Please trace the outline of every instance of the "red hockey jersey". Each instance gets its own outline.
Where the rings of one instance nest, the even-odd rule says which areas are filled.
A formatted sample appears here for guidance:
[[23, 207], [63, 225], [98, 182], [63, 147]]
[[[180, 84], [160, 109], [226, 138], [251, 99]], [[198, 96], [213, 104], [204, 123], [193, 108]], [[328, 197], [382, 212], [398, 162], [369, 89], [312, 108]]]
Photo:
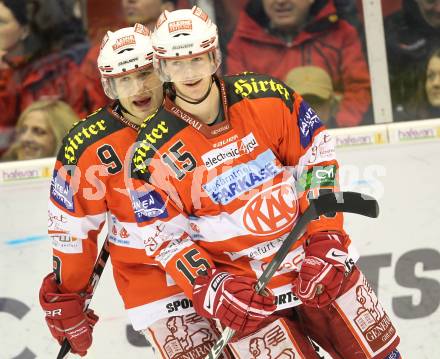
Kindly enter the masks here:
[[54, 269], [63, 292], [82, 292], [87, 285], [97, 254], [97, 237], [107, 220], [109, 244], [115, 282], [123, 300], [134, 328], [138, 330], [144, 329], [151, 323], [159, 319], [175, 314], [182, 314], [194, 311], [191, 303], [159, 266], [151, 265], [152, 261], [145, 253], [143, 241], [130, 228], [137, 229], [131, 204], [126, 187], [126, 166], [129, 150], [137, 137], [137, 127], [120, 116], [116, 111], [117, 103], [99, 110], [74, 126], [65, 138], [58, 155], [51, 183], [48, 216], [48, 233], [52, 240]]
[[[137, 148], [133, 156], [131, 169], [132, 181], [131, 196], [141, 237], [144, 241], [147, 255], [168, 272], [188, 296], [192, 296], [192, 281], [206, 267], [214, 265], [220, 269], [251, 277], [259, 277], [280, 246], [282, 241], [294, 226], [299, 216], [309, 206], [308, 197], [323, 191], [337, 190], [337, 176], [338, 164], [335, 159], [334, 142], [316, 114], [300, 96], [280, 81], [267, 76], [247, 73], [235, 76], [229, 76], [217, 81], [221, 91], [225, 120], [210, 127], [174, 104], [170, 99], [166, 99], [164, 107], [144, 121], [137, 140]], [[278, 296], [279, 308], [295, 305], [291, 285], [303, 257], [302, 241], [297, 241], [269, 284]], [[325, 230], [343, 231], [343, 218], [341, 213], [330, 217], [322, 217], [310, 223], [307, 234]]]

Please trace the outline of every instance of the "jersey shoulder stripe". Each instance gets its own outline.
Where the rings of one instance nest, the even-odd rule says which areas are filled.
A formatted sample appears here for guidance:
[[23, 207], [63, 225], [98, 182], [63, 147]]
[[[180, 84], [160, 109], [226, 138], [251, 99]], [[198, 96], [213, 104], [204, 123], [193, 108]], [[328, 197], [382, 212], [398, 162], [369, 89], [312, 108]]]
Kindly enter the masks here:
[[140, 178], [145, 179], [149, 178], [148, 171], [148, 165], [157, 152], [160, 152], [161, 147], [163, 146], [181, 131], [190, 125], [189, 124], [168, 111], [162, 107], [152, 115], [146, 118], [141, 126], [141, 128], [136, 141], [136, 146], [131, 164], [131, 171], [133, 178]]
[[64, 164], [71, 165], [76, 165], [79, 159], [86, 149], [93, 144], [117, 131], [127, 127], [124, 124], [116, 119], [111, 115], [106, 107], [104, 107], [75, 124], [66, 136], [64, 137], [60, 151], [58, 153], [57, 160]]
[[244, 72], [239, 74], [231, 76], [224, 76], [223, 79], [227, 90], [228, 98], [228, 102], [231, 106], [245, 99], [274, 98], [280, 99], [284, 102], [291, 112], [293, 112], [293, 104], [292, 95], [294, 91], [280, 80], [267, 75], [260, 74], [249, 72]]

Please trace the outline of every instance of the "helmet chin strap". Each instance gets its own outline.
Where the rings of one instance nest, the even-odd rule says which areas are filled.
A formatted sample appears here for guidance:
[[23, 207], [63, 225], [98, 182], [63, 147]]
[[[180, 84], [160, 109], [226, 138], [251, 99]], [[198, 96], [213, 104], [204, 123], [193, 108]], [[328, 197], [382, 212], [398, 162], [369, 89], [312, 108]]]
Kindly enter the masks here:
[[129, 111], [129, 110], [124, 107], [120, 101], [119, 100], [119, 105], [121, 109], [122, 112], [125, 113], [126, 113], [134, 117], [137, 117]]
[[199, 104], [205, 100], [209, 95], [214, 81], [212, 75], [210, 79], [211, 80], [208, 88], [205, 94], [200, 98], [196, 100], [191, 100], [186, 97], [182, 95], [179, 95], [176, 89], [174, 89], [174, 94], [175, 92], [176, 97], [178, 97], [182, 100], [190, 104]]
[[[124, 107], [120, 101], [118, 101], [119, 103], [120, 109], [124, 118], [130, 122], [134, 123], [137, 125], [138, 125], [143, 122], [142, 119], [140, 119], [135, 115], [128, 110], [128, 109]], [[129, 115], [135, 119], [140, 120], [140, 123], [137, 122], [132, 119], [126, 117], [128, 116], [125, 115]]]

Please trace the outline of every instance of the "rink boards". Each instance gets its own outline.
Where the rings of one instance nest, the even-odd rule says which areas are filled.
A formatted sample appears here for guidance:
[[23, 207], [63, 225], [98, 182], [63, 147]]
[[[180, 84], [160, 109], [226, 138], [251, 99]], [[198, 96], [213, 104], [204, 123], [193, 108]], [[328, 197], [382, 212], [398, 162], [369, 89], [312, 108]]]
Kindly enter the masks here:
[[[439, 242], [440, 194], [439, 186], [440, 148], [440, 124], [434, 121], [425, 121], [410, 125], [394, 125], [335, 131], [338, 143], [338, 157], [341, 165], [340, 176], [342, 189], [369, 193], [379, 200], [381, 213], [377, 220], [346, 215], [346, 227], [361, 254], [360, 263], [397, 328], [401, 338], [400, 348], [405, 358], [440, 358], [440, 246]], [[43, 276], [51, 270], [51, 253], [50, 242], [46, 235], [48, 186], [53, 159], [0, 165], [0, 282], [0, 359], [56, 358], [58, 347], [51, 338], [38, 303], [38, 290]], [[99, 313], [101, 319], [95, 329], [93, 346], [86, 358], [153, 358], [152, 351], [138, 334], [132, 331], [124, 312], [123, 306], [112, 280], [110, 265], [105, 271], [91, 306]]]

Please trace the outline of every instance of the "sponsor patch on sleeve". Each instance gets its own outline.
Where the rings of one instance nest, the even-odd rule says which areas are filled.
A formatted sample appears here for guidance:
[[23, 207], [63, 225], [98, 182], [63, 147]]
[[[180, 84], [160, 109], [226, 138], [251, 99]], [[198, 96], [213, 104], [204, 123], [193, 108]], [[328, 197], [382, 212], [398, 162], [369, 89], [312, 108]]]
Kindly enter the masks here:
[[64, 253], [71, 254], [78, 254], [83, 252], [82, 240], [76, 237], [70, 235], [67, 231], [59, 230], [53, 230], [49, 232], [49, 236], [52, 241], [52, 248]]
[[50, 195], [53, 200], [61, 206], [67, 210], [73, 213], [75, 211], [74, 204], [73, 195], [73, 191], [68, 181], [64, 180], [61, 175], [59, 175], [57, 170], [55, 170], [53, 176], [51, 180], [51, 184]]
[[335, 186], [336, 176], [336, 172], [337, 170], [336, 165], [332, 165], [328, 166], [315, 166], [311, 168], [307, 171], [302, 173], [297, 183], [296, 189], [298, 193], [311, 189], [323, 187], [331, 187]]
[[307, 148], [312, 141], [313, 136], [317, 129], [323, 126], [323, 125], [317, 114], [315, 112], [308, 104], [308, 103], [303, 100], [300, 105], [298, 123], [300, 131], [300, 143], [303, 148]]
[[[191, 246], [194, 243], [190, 239], [186, 238], [176, 238], [172, 239], [170, 235], [168, 238], [170, 240], [165, 248], [161, 250], [159, 254], [157, 255], [156, 260], [161, 263], [161, 265], [165, 267], [172, 258], [179, 252], [183, 249]], [[162, 237], [160, 240], [163, 241], [167, 239]], [[147, 250], [147, 254], [149, 254], [148, 252]]]
[[304, 156], [307, 162], [305, 163], [308, 165], [314, 165], [318, 163], [326, 161], [330, 161], [336, 159], [335, 152], [335, 143], [334, 138], [327, 132], [329, 131], [324, 130], [317, 135], [314, 139], [313, 143]]
[[158, 192], [153, 190], [149, 191], [131, 191], [131, 196], [132, 204], [135, 214], [136, 220], [139, 224], [153, 219], [160, 218], [164, 218], [168, 217], [168, 213], [166, 209], [166, 203]]

